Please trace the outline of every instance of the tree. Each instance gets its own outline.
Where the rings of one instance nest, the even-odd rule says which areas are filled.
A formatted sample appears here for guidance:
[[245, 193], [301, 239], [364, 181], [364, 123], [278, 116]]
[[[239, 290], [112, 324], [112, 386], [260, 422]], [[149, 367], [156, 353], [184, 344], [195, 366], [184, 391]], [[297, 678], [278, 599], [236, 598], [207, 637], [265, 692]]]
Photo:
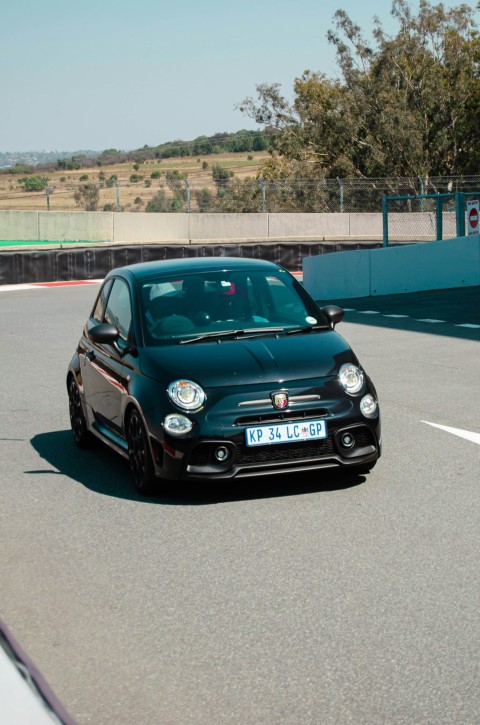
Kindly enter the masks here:
[[44, 177], [36, 176], [31, 176], [18, 179], [18, 184], [22, 186], [25, 191], [30, 192], [42, 191], [47, 187], [48, 183], [48, 179]]
[[247, 178], [242, 180], [235, 177], [223, 190], [215, 201], [215, 210], [228, 213], [258, 212], [262, 211], [262, 196], [261, 187], [257, 179]]
[[218, 191], [226, 188], [228, 184], [231, 177], [233, 177], [234, 173], [218, 164], [214, 164], [212, 167], [212, 176], [213, 180], [217, 187]]
[[374, 20], [373, 42], [369, 42], [344, 11], [340, 10], [335, 14], [335, 29], [327, 34], [336, 49], [341, 78], [333, 81], [321, 73], [306, 71], [294, 83], [294, 102], [290, 105], [282, 95], [278, 84], [257, 86], [257, 101], [247, 98], [240, 106], [241, 110], [271, 130], [273, 157], [269, 170], [270, 174], [284, 174], [286, 166], [280, 159], [301, 165], [307, 177], [312, 172], [330, 177], [345, 176], [418, 176], [471, 173], [479, 168], [480, 154], [476, 141], [480, 100], [480, 82], [479, 77], [480, 43], [471, 8], [464, 4], [447, 10], [442, 4], [432, 5], [426, 0], [420, 0], [418, 14], [414, 14], [405, 0], [394, 0], [391, 11], [400, 28], [394, 37], [387, 36], [378, 18]]
[[81, 185], [80, 185], [74, 195], [74, 199], [77, 205], [85, 211], [96, 211], [99, 200], [99, 189], [94, 183], [86, 183]]
[[175, 197], [182, 201], [182, 204], [186, 199], [186, 184], [185, 186], [186, 175], [175, 169], [170, 171], [166, 172], [166, 183], [173, 195]]
[[210, 189], [206, 187], [203, 187], [194, 191], [194, 195], [196, 200], [199, 212], [208, 212], [213, 211], [214, 203], [214, 198], [212, 193]]
[[199, 136], [194, 140], [193, 144], [193, 148], [192, 152], [194, 156], [198, 156], [205, 155], [212, 153], [212, 144], [208, 137], [204, 136]]
[[145, 208], [146, 212], [154, 213], [177, 212], [181, 212], [183, 209], [183, 200], [177, 197], [169, 198], [168, 199], [164, 191], [159, 191], [147, 204]]

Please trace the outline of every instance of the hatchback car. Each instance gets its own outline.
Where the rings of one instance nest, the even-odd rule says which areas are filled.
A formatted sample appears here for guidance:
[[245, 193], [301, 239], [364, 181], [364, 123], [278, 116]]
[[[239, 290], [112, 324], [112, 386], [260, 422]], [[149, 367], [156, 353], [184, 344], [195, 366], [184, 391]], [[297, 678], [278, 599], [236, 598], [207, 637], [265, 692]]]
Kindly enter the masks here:
[[153, 494], [160, 480], [218, 480], [341, 467], [348, 471], [366, 473], [374, 466], [381, 453], [380, 417], [376, 389], [348, 344], [334, 329], [345, 313], [334, 305], [320, 308], [293, 275], [281, 267], [267, 261], [219, 257], [187, 259], [137, 264], [112, 270], [103, 283], [68, 369], [67, 380], [71, 426], [76, 443], [84, 448], [95, 436], [129, 460], [135, 486], [140, 493]]

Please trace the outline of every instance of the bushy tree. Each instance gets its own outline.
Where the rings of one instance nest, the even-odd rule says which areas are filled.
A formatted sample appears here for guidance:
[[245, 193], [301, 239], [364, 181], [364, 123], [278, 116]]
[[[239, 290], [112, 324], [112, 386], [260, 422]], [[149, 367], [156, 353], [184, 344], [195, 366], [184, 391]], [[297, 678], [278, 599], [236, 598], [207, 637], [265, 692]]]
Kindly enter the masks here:
[[155, 213], [178, 212], [183, 211], [184, 204], [182, 199], [177, 197], [169, 198], [166, 195], [164, 191], [159, 191], [147, 204], [145, 208], [145, 212]]
[[206, 187], [194, 190], [194, 195], [196, 200], [199, 212], [210, 212], [214, 210], [214, 198], [211, 190]]
[[235, 173], [218, 164], [214, 164], [212, 167], [212, 176], [213, 180], [216, 185], [218, 190], [226, 188], [230, 180]]
[[74, 194], [74, 199], [77, 205], [85, 211], [96, 211], [99, 200], [99, 189], [94, 183], [86, 183], [79, 186], [77, 191]]
[[173, 195], [177, 197], [183, 201], [186, 199], [186, 187], [185, 185], [186, 175], [175, 169], [170, 171], [166, 172], [166, 183]]
[[215, 211], [219, 211], [227, 213], [262, 212], [262, 196], [261, 187], [257, 179], [247, 178], [243, 180], [236, 178], [232, 180], [215, 201]]
[[379, 20], [374, 19], [373, 42], [369, 42], [345, 12], [340, 10], [334, 15], [335, 28], [327, 35], [336, 48], [341, 78], [333, 80], [318, 72], [305, 71], [294, 83], [294, 101], [292, 105], [283, 97], [279, 84], [264, 84], [257, 87], [258, 99], [246, 98], [239, 108], [270, 130], [276, 163], [281, 157], [302, 165], [308, 176], [310, 170], [329, 177], [346, 176], [365, 176], [370, 177], [448, 175], [477, 172], [480, 160], [480, 149], [476, 139], [480, 104], [480, 83], [479, 76], [480, 42], [471, 7], [463, 5], [446, 10], [442, 3], [434, 6], [426, 0], [420, 0], [418, 14], [414, 13], [405, 0], [394, 0], [391, 11], [399, 26], [397, 34], [391, 37], [386, 34]]
[[24, 190], [28, 192], [32, 192], [41, 191], [47, 187], [48, 182], [47, 178], [39, 176], [31, 176], [18, 179], [18, 184], [22, 186]]

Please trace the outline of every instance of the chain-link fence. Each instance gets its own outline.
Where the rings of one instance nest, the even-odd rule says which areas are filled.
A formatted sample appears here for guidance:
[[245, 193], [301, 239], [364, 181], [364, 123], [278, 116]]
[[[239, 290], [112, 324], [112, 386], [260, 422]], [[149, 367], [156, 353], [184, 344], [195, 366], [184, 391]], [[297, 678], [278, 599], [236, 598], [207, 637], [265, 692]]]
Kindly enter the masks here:
[[[388, 246], [391, 241], [404, 240], [408, 241], [437, 240], [465, 235], [466, 230], [471, 231], [471, 221], [478, 227], [478, 206], [480, 202], [480, 191], [457, 191], [452, 193], [425, 194], [414, 196], [385, 196], [382, 202], [383, 220], [383, 234], [384, 246]], [[473, 212], [469, 212], [468, 207], [473, 203], [474, 208]], [[466, 216], [472, 213], [470, 219]]]
[[[211, 174], [202, 176], [160, 175], [156, 172], [150, 176], [132, 174], [129, 179], [108, 178], [86, 184], [79, 180], [50, 180], [44, 189], [31, 192], [19, 189], [13, 181], [0, 177], [0, 209], [21, 209], [63, 211], [87, 210], [139, 212], [230, 213], [254, 212], [315, 213], [381, 213], [383, 197], [409, 197], [474, 191], [480, 187], [480, 177], [446, 177], [301, 179], [295, 178], [271, 180], [237, 175], [214, 178]], [[420, 200], [404, 202], [398, 213], [437, 213], [433, 201]], [[452, 211], [449, 201], [445, 199], [443, 211], [445, 215], [444, 230], [450, 229], [449, 215]], [[411, 225], [415, 229], [415, 221], [412, 216]]]

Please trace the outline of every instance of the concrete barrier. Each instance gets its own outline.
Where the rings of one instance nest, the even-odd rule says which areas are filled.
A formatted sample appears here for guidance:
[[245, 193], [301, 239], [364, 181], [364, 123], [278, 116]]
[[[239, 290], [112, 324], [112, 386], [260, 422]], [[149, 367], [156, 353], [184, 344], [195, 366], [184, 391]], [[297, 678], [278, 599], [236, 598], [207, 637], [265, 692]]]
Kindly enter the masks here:
[[352, 213], [348, 215], [349, 219], [349, 235], [359, 237], [378, 237], [382, 238], [383, 234], [383, 219], [382, 214], [376, 213]]
[[303, 260], [304, 285], [315, 299], [340, 299], [459, 287], [480, 285], [480, 235], [397, 247], [355, 251], [308, 257]]
[[56, 241], [113, 241], [113, 212], [38, 212], [38, 239]]
[[116, 243], [187, 242], [204, 241], [289, 239], [310, 240], [347, 240], [353, 236], [372, 239], [382, 237], [382, 214], [328, 214], [246, 213], [233, 214], [209, 213], [167, 213], [75, 212], [0, 211], [0, 240], [65, 241], [110, 241]]
[[0, 240], [39, 240], [38, 219], [39, 212], [32, 212], [10, 211], [0, 211]]
[[351, 235], [349, 229], [350, 225], [349, 220], [350, 214], [332, 213], [272, 213], [267, 215], [269, 218], [268, 232], [270, 237], [275, 238], [287, 237], [292, 238], [313, 237], [317, 239], [336, 237], [347, 238]]
[[[165, 213], [75, 212], [0, 211], [0, 240], [70, 241], [74, 240], [91, 241], [108, 241], [119, 243], [181, 242], [239, 240], [296, 240], [381, 240], [383, 233], [382, 213], [190, 213]], [[432, 238], [435, 234], [435, 215], [430, 212], [394, 213], [389, 215], [390, 237], [417, 240]], [[444, 213], [444, 236], [454, 236], [455, 218], [453, 213]]]
[[260, 213], [233, 214], [211, 213], [194, 213], [189, 215], [189, 240], [201, 240], [222, 241], [232, 239], [269, 239], [269, 215]]
[[114, 213], [113, 218], [113, 241], [117, 243], [143, 243], [177, 241], [184, 241], [189, 239], [189, 215], [181, 213]]

